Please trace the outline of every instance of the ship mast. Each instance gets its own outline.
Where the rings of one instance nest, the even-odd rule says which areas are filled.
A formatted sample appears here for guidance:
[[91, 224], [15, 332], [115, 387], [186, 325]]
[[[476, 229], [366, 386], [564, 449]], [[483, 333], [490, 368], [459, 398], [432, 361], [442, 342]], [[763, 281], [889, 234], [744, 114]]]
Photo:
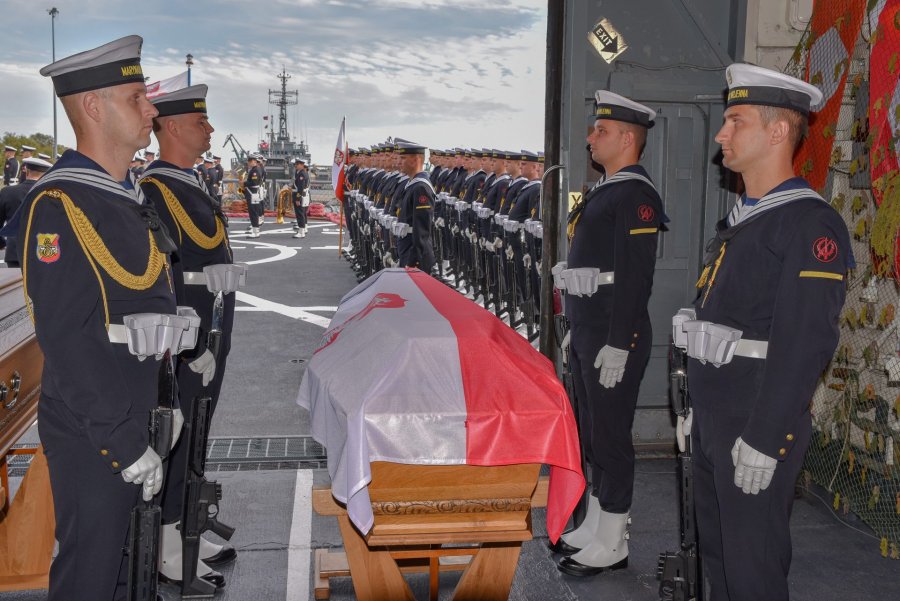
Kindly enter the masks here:
[[[281, 142], [288, 142], [290, 138], [288, 134], [287, 119], [287, 106], [298, 104], [299, 98], [299, 94], [297, 90], [287, 91], [287, 82], [292, 76], [287, 73], [283, 65], [282, 72], [276, 76], [281, 80], [281, 90], [269, 90], [269, 104], [279, 107], [279, 125], [278, 129], [277, 140]], [[273, 129], [270, 135], [275, 139], [275, 133]]]

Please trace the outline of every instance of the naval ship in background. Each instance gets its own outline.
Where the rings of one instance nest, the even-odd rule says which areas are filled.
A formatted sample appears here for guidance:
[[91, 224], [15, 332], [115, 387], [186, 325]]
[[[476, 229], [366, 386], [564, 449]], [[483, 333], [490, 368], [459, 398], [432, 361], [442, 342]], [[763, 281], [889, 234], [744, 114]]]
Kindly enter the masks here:
[[[280, 89], [269, 89], [269, 104], [278, 108], [278, 128], [269, 128], [265, 138], [259, 142], [256, 152], [265, 157], [266, 184], [268, 189], [268, 205], [272, 203], [283, 186], [292, 186], [294, 173], [293, 160], [301, 157], [309, 167], [312, 174], [314, 172], [308, 146], [302, 138], [298, 141], [288, 134], [287, 107], [299, 104], [299, 91], [295, 89], [287, 90], [287, 83], [291, 76], [284, 68], [277, 76], [281, 83]], [[223, 146], [231, 145], [235, 156], [231, 162], [231, 170], [236, 174], [242, 174], [246, 169], [246, 162], [250, 152], [246, 151], [233, 134], [229, 134]], [[272, 122], [272, 116], [268, 115], [267, 120]]]

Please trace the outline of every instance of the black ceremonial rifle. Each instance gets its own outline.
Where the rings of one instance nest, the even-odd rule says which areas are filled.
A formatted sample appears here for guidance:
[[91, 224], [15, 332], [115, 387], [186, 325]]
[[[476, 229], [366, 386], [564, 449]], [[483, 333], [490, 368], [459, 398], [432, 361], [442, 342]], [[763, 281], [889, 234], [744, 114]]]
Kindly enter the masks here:
[[[209, 418], [212, 399], [206, 392], [194, 399], [188, 435], [189, 449], [185, 482], [185, 494], [181, 530], [183, 547], [182, 564], [182, 599], [211, 598], [217, 589], [213, 584], [197, 576], [200, 539], [202, 533], [208, 530], [229, 541], [235, 529], [217, 521], [218, 504], [221, 499], [221, 484], [208, 481], [204, 478]], [[219, 364], [224, 313], [224, 294], [220, 291], [215, 296], [211, 328], [208, 334], [207, 347]]]
[[[144, 501], [132, 510], [130, 529], [131, 535], [128, 552], [129, 562], [128, 601], [157, 601], [159, 549], [161, 514], [160, 505], [152, 501]], [[160, 370], [158, 392], [158, 407], [150, 412], [149, 429], [149, 444], [163, 461], [167, 458], [173, 435], [173, 403], [175, 391], [174, 369], [171, 355], [168, 350], [164, 356]]]

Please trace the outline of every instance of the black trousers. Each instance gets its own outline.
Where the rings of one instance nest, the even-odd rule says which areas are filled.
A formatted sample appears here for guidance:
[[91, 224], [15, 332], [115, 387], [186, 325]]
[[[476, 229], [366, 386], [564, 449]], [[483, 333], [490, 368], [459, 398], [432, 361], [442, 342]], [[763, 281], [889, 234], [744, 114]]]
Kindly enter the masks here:
[[628, 356], [622, 381], [612, 388], [605, 388], [599, 384], [599, 371], [593, 364], [601, 348], [606, 344], [608, 324], [571, 324], [570, 359], [576, 396], [579, 400], [579, 421], [581, 442], [585, 452], [586, 461], [591, 468], [591, 480], [592, 494], [597, 497], [603, 510], [612, 513], [627, 513], [631, 507], [633, 494], [635, 457], [632, 439], [632, 428], [640, 384], [650, 355], [652, 334], [649, 322], [639, 325], [640, 343]]
[[692, 435], [692, 448], [694, 455], [694, 489], [701, 556], [711, 588], [711, 601], [787, 601], [789, 597], [787, 578], [792, 555], [789, 524], [795, 486], [811, 436], [811, 422], [807, 419], [804, 426], [793, 431], [796, 437], [794, 446], [786, 459], [778, 463], [770, 487], [756, 495], [743, 493], [733, 482], [735, 468], [731, 456], [731, 449], [746, 425], [749, 415], [729, 411], [728, 399], [703, 399], [705, 406], [711, 401], [720, 403], [721, 411], [704, 410], [695, 403]]
[[124, 482], [120, 474], [112, 472], [80, 429], [73, 416], [62, 403], [42, 396], [39, 408], [39, 433], [48, 462], [56, 523], [56, 538], [59, 543], [59, 551], [50, 568], [49, 601], [123, 600], [127, 597], [128, 559], [124, 552], [127, 545], [131, 511], [139, 503], [142, 486]]
[[249, 190], [245, 188], [244, 191], [244, 197], [247, 203], [248, 214], [252, 227], [259, 227], [259, 217], [262, 213], [263, 207], [262, 203], [255, 203], [251, 202], [251, 194]]
[[302, 200], [295, 196], [293, 204], [296, 219], [298, 227], [302, 228], [306, 227], [307, 223], [307, 207], [302, 207]]

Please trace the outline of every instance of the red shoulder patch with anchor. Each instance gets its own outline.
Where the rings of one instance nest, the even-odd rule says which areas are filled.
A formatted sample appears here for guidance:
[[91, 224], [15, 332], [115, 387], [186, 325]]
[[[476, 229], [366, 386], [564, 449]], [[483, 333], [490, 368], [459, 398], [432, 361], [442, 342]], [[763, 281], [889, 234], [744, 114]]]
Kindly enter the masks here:
[[422, 196], [421, 194], [417, 201], [419, 205], [428, 205], [429, 203], [429, 199], [427, 195], [423, 194]]
[[821, 236], [813, 243], [813, 254], [816, 259], [823, 263], [831, 263], [838, 255], [838, 247], [835, 240], [826, 236]]
[[649, 222], [653, 220], [655, 216], [655, 211], [651, 205], [643, 204], [638, 207], [638, 216], [641, 221], [645, 222]]

